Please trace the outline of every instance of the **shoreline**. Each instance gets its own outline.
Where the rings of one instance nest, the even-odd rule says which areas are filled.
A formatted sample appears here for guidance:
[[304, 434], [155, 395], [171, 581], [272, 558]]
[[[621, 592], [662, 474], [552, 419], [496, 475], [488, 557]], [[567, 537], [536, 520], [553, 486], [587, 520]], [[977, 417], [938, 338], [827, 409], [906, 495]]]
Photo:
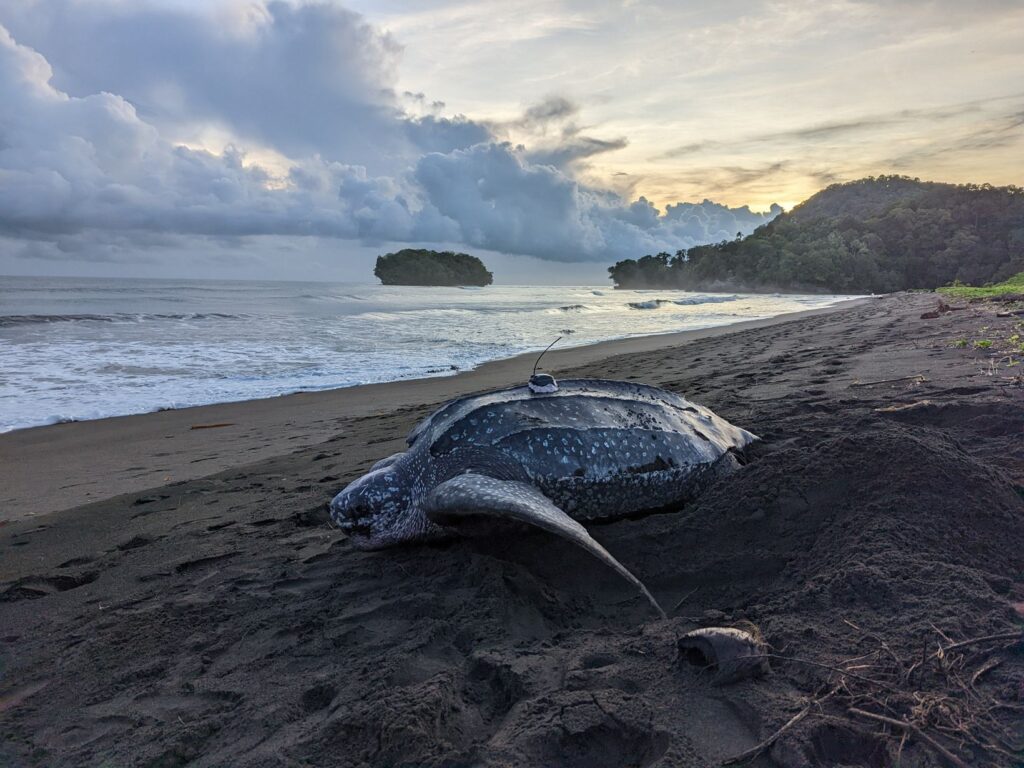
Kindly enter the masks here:
[[[367, 380], [343, 380], [323, 385], [293, 380], [290, 389], [287, 383], [261, 391], [236, 391], [213, 395], [179, 394], [180, 399], [166, 392], [160, 399], [134, 403], [123, 409], [107, 404], [83, 411], [61, 404], [52, 404], [53, 410], [39, 414], [37, 419], [16, 423], [9, 418], [0, 427], [0, 436], [14, 432], [81, 422], [92, 422], [171, 411], [273, 399], [290, 396], [433, 378], [442, 378], [475, 371], [485, 365], [509, 359], [539, 354], [547, 344], [548, 336], [531, 349], [498, 350], [468, 359], [443, 358], [398, 374], [394, 378], [377, 378], [378, 374], [387, 377], [387, 371], [371, 372]], [[792, 309], [772, 315], [742, 317], [736, 313], [712, 316], [716, 325], [678, 329], [644, 329], [623, 335], [621, 328], [604, 329], [604, 335], [576, 339], [574, 330], [560, 330], [563, 341], [558, 347], [558, 351], [631, 340], [648, 336], [682, 335], [715, 327], [742, 327], [746, 323], [768, 320], [781, 315], [796, 316], [804, 312], [831, 308], [875, 297], [866, 295], [818, 294], [834, 301], [831, 305]], [[202, 310], [173, 314], [129, 312], [113, 312], [108, 314], [0, 315], [0, 326], [11, 320], [15, 326], [22, 321], [41, 318], [40, 322], [95, 319], [116, 320], [145, 317], [184, 319], [209, 316], [226, 317], [223, 313]], [[687, 300], [656, 300], [626, 303], [634, 309], [652, 309], [663, 303], [691, 303]], [[697, 305], [740, 299], [735, 295], [698, 301]], [[657, 289], [629, 289], [633, 293], [665, 293]], [[245, 316], [230, 315], [234, 320]], [[575, 305], [558, 309], [573, 309]], [[677, 293], [681, 289], [667, 289]]]
[[[1, 522], [40, 516], [88, 503], [177, 482], [192, 480], [322, 443], [338, 433], [343, 421], [402, 408], [436, 404], [454, 397], [525, 381], [537, 354], [532, 352], [486, 362], [450, 376], [434, 376], [286, 394], [279, 396], [29, 427], [0, 434]], [[650, 352], [704, 339], [841, 311], [876, 299], [867, 297], [847, 300], [829, 306], [699, 329], [635, 336], [552, 350], [544, 356], [545, 369], [557, 375], [559, 370], [594, 363], [623, 354]], [[54, 482], [53, 456], [61, 457], [59, 482]]]

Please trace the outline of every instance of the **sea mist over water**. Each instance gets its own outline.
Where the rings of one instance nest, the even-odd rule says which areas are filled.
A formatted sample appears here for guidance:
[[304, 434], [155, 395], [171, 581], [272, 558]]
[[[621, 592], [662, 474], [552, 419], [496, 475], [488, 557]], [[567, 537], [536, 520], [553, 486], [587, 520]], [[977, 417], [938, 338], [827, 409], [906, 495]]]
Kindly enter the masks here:
[[615, 291], [606, 287], [493, 286], [483, 289], [396, 287], [362, 284], [29, 278], [4, 278], [0, 288], [0, 432], [72, 419], [80, 420], [425, 376], [449, 375], [490, 360], [543, 348], [561, 334], [560, 348], [617, 338], [715, 326], [832, 304], [848, 296], [697, 294], [678, 291]]

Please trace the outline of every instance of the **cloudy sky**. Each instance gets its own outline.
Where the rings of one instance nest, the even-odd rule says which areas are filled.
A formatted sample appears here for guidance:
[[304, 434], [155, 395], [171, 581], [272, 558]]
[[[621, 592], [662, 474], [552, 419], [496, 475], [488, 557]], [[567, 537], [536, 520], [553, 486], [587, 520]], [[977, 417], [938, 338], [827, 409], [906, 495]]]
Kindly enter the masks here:
[[615, 259], [689, 246], [746, 231], [832, 182], [891, 172], [953, 182], [1024, 183], [1024, 4], [1016, 0], [894, 0], [832, 0], [681, 2], [538, 0], [350, 0], [343, 2], [228, 0], [0, 0], [0, 273], [368, 280], [376, 253], [410, 245], [451, 246], [483, 255], [502, 282], [597, 281]]

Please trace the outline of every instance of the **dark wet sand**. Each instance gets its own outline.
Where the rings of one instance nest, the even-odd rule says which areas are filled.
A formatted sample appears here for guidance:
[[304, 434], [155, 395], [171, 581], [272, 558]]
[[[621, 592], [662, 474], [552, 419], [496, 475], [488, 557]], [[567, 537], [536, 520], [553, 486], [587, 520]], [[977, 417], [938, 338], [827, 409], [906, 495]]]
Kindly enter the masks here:
[[[769, 677], [722, 688], [675, 657], [675, 639], [695, 625], [753, 622], [779, 653], [833, 665], [887, 647], [914, 656], [946, 635], [954, 641], [1019, 628], [1024, 594], [1024, 387], [991, 351], [954, 347], [951, 340], [1009, 333], [1014, 322], [981, 305], [921, 320], [937, 299], [916, 294], [888, 297], [835, 311], [677, 337], [650, 337], [560, 352], [545, 360], [556, 375], [634, 378], [678, 391], [765, 438], [742, 470], [681, 511], [593, 527], [594, 536], [647, 583], [674, 616], [659, 622], [623, 582], [571, 546], [540, 536], [454, 542], [373, 553], [357, 552], [327, 522], [324, 503], [344, 484], [403, 445], [404, 433], [449, 395], [520, 381], [526, 361], [503, 361], [460, 376], [28, 430], [1, 437], [0, 554], [0, 765], [81, 766], [693, 766], [714, 765], [769, 736], [837, 678], [824, 668], [774, 659]], [[753, 765], [886, 765], [893, 746], [874, 726], [813, 716], [791, 729]], [[1001, 658], [977, 685], [987, 695], [1024, 705], [1024, 655]], [[919, 739], [904, 747], [904, 765], [940, 765]], [[228, 422], [236, 426], [192, 431], [191, 426]]]

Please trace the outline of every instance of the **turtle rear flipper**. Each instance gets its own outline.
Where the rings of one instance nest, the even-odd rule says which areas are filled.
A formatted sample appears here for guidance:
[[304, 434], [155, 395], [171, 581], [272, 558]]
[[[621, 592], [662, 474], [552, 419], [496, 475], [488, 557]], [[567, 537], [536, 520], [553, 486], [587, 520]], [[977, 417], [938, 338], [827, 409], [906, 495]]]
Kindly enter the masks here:
[[463, 530], [476, 528], [485, 519], [521, 522], [540, 528], [566, 539], [586, 550], [611, 567], [640, 591], [663, 619], [667, 616], [643, 583], [592, 538], [585, 528], [565, 513], [533, 486], [523, 482], [502, 480], [474, 473], [467, 473], [448, 480], [436, 486], [424, 500], [422, 509], [431, 521], [442, 526]]

